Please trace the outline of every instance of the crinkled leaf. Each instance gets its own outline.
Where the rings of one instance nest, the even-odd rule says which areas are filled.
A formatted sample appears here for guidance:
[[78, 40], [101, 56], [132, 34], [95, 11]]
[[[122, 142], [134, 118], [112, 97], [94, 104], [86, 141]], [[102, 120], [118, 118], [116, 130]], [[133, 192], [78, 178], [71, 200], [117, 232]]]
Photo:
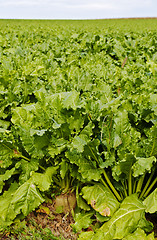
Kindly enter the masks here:
[[30, 178], [31, 172], [35, 171], [34, 172], [38, 170], [39, 166], [39, 164], [38, 159], [31, 159], [31, 161], [29, 162], [23, 159], [21, 160], [15, 164], [15, 167], [17, 170], [18, 168], [21, 173], [19, 177], [19, 181], [21, 185], [22, 184], [27, 181]]
[[152, 222], [148, 221], [147, 220], [145, 216], [143, 216], [140, 220], [138, 226], [138, 227], [142, 229], [147, 233], [149, 233], [153, 230], [154, 226]]
[[87, 202], [89, 204], [93, 207], [92, 208], [99, 212], [102, 216], [112, 216], [114, 213], [119, 207], [119, 203], [115, 198], [111, 192], [105, 186], [101, 184], [95, 184], [94, 186], [86, 187], [85, 187], [82, 189], [83, 197]]
[[65, 154], [68, 159], [69, 159], [70, 163], [75, 164], [78, 166], [78, 171], [82, 176], [82, 178], [88, 180], [88, 181], [93, 180], [98, 181], [100, 179], [101, 173], [100, 169], [97, 168], [95, 161], [93, 161], [89, 158], [84, 156], [83, 154], [79, 153], [75, 150], [71, 151], [69, 151]]
[[47, 191], [50, 187], [51, 184], [53, 180], [52, 176], [55, 174], [58, 167], [48, 167], [45, 172], [46, 173], [40, 173], [34, 172], [31, 177], [31, 181], [41, 190], [39, 191]]
[[49, 143], [49, 139], [47, 135], [45, 134], [40, 136], [36, 135], [32, 136], [30, 134], [30, 130], [26, 130], [23, 128], [21, 128], [19, 132], [20, 137], [22, 141], [24, 147], [28, 154], [32, 156], [34, 158], [42, 158], [44, 155], [45, 154], [44, 149], [48, 144]]
[[76, 111], [72, 114], [74, 115], [69, 116], [69, 118], [67, 118], [67, 123], [69, 124], [69, 128], [75, 132], [73, 133], [75, 133], [79, 132], [81, 128], [82, 128], [84, 123], [84, 119], [82, 115], [82, 112]]
[[131, 168], [135, 161], [135, 157], [131, 154], [125, 154], [124, 157], [125, 158], [121, 160], [114, 165], [112, 169], [112, 174], [115, 179], [115, 180], [119, 181], [119, 179], [124, 180], [124, 175], [126, 179], [128, 179]]
[[108, 168], [108, 167], [113, 165], [115, 161], [115, 152], [113, 151], [108, 152], [105, 151], [101, 153], [103, 154], [105, 159], [103, 160], [105, 161], [100, 161], [99, 167], [100, 166], [102, 168]]
[[62, 138], [57, 139], [57, 138], [52, 137], [51, 140], [51, 141], [48, 148], [49, 153], [53, 159], [54, 157], [54, 156], [59, 154], [65, 149], [67, 144], [67, 140], [66, 140]]
[[134, 177], [136, 177], [145, 173], [146, 171], [150, 173], [151, 171], [152, 165], [153, 167], [153, 163], [157, 161], [155, 157], [154, 156], [147, 158], [143, 158], [137, 157], [136, 160], [137, 160], [134, 164], [132, 168], [133, 168], [133, 173]]
[[15, 109], [14, 110], [12, 115], [12, 119], [11, 120], [14, 125], [20, 125], [22, 127], [31, 127], [31, 125], [33, 122], [33, 118], [34, 116], [32, 111], [35, 110], [35, 104], [31, 104], [29, 105], [25, 105], [22, 107], [18, 107]]
[[75, 109], [81, 104], [81, 103], [79, 99], [79, 92], [73, 91], [69, 92], [64, 93], [63, 106], [68, 109], [70, 108]]
[[75, 136], [73, 140], [71, 145], [73, 146], [71, 147], [78, 150], [78, 152], [83, 152], [84, 150], [84, 146], [87, 145], [90, 140], [90, 136], [92, 135], [92, 130], [93, 126], [91, 122], [81, 131], [81, 133], [79, 135]]
[[6, 181], [7, 180], [14, 174], [15, 170], [15, 168], [13, 168], [9, 170], [6, 170], [5, 174], [1, 175], [0, 176], [0, 183], [2, 181]]

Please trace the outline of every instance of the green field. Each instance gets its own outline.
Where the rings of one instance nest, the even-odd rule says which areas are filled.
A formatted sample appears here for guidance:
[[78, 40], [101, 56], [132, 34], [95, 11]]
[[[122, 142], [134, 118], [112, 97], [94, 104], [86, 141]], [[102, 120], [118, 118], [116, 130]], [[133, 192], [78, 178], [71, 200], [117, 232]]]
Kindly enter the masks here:
[[[59, 232], [61, 239], [69, 239], [90, 240], [94, 239], [111, 240], [115, 239], [128, 240], [135, 239], [150, 240], [156, 238], [156, 227], [145, 219], [155, 219], [157, 210], [157, 61], [157, 19], [105, 19], [103, 20], [0, 20], [0, 195], [0, 224], [1, 236], [16, 239], [55, 239], [54, 234], [49, 223], [46, 229], [42, 227], [36, 231], [38, 224], [31, 228], [31, 233], [28, 228], [27, 215], [31, 213], [35, 216], [40, 214], [52, 220], [71, 216], [71, 211], [75, 223], [71, 227], [71, 237]], [[17, 231], [16, 223], [21, 225]], [[54, 214], [49, 210], [53, 207]]]

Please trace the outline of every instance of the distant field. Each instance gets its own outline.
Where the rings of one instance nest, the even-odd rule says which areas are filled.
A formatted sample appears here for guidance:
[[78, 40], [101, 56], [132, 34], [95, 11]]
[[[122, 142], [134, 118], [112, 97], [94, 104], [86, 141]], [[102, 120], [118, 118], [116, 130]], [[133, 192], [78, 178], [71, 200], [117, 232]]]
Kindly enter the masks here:
[[11, 25], [28, 25], [47, 26], [51, 27], [52, 26], [80, 27], [86, 29], [88, 29], [88, 31], [98, 30], [99, 28], [99, 31], [103, 31], [107, 29], [115, 31], [116, 30], [122, 30], [143, 31], [147, 31], [152, 30], [156, 31], [157, 27], [157, 18], [142, 18], [136, 19], [132, 18], [134, 19], [111, 19], [91, 20], [8, 20], [0, 20], [1, 27], [3, 27], [8, 24]]

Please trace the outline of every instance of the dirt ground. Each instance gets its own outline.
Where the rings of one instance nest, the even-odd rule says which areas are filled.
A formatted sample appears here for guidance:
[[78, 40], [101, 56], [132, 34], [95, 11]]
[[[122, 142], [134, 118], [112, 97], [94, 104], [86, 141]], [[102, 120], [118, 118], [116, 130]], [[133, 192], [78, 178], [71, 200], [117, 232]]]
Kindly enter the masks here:
[[[41, 208], [37, 212], [33, 212], [29, 214], [26, 220], [26, 221], [30, 222], [32, 218], [37, 224], [38, 225], [43, 228], [47, 227], [50, 228], [54, 236], [63, 238], [64, 239], [75, 240], [78, 238], [78, 234], [73, 232], [73, 230], [71, 224], [75, 223], [74, 222], [73, 218], [71, 213], [67, 214], [62, 213], [58, 214], [56, 214], [55, 210], [52, 204], [48, 203], [44, 203]], [[155, 214], [147, 214], [146, 217], [147, 220], [153, 223], [154, 227], [153, 232], [154, 230], [155, 235], [155, 239], [157, 239], [157, 215]], [[48, 209], [48, 213], [47, 211]]]
[[73, 240], [77, 239], [78, 235], [77, 233], [74, 233], [71, 225], [72, 223], [73, 225], [74, 221], [71, 213], [66, 213], [68, 214], [62, 213], [56, 213], [54, 208], [52, 204], [48, 203], [44, 203], [40, 209], [35, 212], [31, 212], [27, 217], [26, 220], [28, 223], [34, 221], [35, 221], [40, 228], [49, 228], [54, 235], [54, 236], [59, 237], [65, 239]]

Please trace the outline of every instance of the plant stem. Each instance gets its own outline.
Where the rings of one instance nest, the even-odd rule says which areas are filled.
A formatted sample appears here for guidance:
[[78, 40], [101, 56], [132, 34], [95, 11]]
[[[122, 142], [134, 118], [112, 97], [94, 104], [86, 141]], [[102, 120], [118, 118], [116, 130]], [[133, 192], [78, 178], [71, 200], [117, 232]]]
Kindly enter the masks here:
[[21, 154], [20, 155], [21, 158], [25, 159], [25, 160], [30, 162], [30, 159], [26, 157]]
[[133, 184], [133, 193], [135, 193], [137, 188], [137, 180], [135, 180]]
[[149, 179], [148, 179], [146, 184], [139, 197], [139, 198], [143, 198], [143, 196], [145, 193], [148, 187], [149, 186], [153, 176], [154, 176], [154, 171], [153, 171], [150, 176]]
[[61, 181], [60, 181], [54, 176], [53, 175], [53, 180], [60, 188], [62, 186]]
[[99, 162], [92, 149], [88, 144], [88, 146], [94, 158], [99, 165]]
[[157, 181], [157, 176], [152, 183], [143, 196], [145, 198], [146, 198], [156, 183]]
[[[106, 172], [103, 168], [102, 171], [103, 169], [103, 174], [106, 180], [106, 181], [108, 184], [110, 188], [115, 195], [119, 202], [120, 201], [123, 199], [121, 197], [112, 184], [106, 173]], [[99, 165], [99, 162], [92, 149], [90, 146], [88, 146], [94, 158]], [[103, 179], [101, 179], [101, 180], [105, 186], [107, 185]]]
[[141, 176], [138, 182], [136, 189], [136, 193], [139, 195], [142, 187], [145, 176], [145, 174]]
[[106, 180], [106, 181], [111, 189], [112, 191], [115, 195], [119, 202], [120, 201], [123, 199], [121, 197], [115, 188], [112, 184], [106, 173], [106, 172], [103, 168], [103, 174]]
[[128, 185], [128, 195], [130, 196], [132, 193], [132, 171], [131, 168], [129, 172]]
[[111, 192], [111, 190], [108, 186], [106, 182], [105, 182], [103, 178], [100, 179], [103, 185]]
[[127, 197], [128, 195], [126, 189], [125, 183], [123, 181], [122, 183], [124, 190], [124, 197]]

